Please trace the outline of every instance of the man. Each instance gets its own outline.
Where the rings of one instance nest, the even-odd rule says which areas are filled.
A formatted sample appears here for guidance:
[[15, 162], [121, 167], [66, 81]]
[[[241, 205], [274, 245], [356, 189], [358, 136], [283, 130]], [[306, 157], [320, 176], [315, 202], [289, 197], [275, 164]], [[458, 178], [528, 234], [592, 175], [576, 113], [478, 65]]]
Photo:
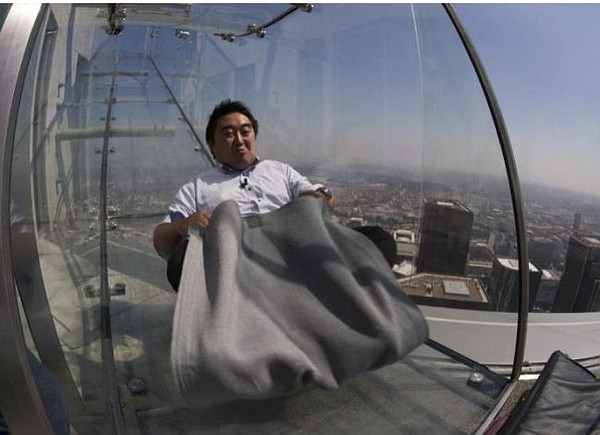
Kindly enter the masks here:
[[225, 100], [216, 106], [210, 116], [206, 131], [206, 140], [217, 163], [216, 167], [207, 170], [181, 188], [169, 208], [169, 213], [154, 231], [154, 247], [162, 257], [168, 257], [174, 252], [179, 243], [187, 234], [190, 223], [207, 228], [213, 210], [224, 200], [234, 200], [238, 205], [242, 216], [273, 211], [302, 195], [311, 195], [322, 199], [331, 210], [335, 207], [335, 200], [327, 189], [319, 184], [313, 184], [287, 164], [272, 160], [260, 160], [257, 155], [256, 139], [258, 132], [258, 123], [248, 108], [240, 101]]

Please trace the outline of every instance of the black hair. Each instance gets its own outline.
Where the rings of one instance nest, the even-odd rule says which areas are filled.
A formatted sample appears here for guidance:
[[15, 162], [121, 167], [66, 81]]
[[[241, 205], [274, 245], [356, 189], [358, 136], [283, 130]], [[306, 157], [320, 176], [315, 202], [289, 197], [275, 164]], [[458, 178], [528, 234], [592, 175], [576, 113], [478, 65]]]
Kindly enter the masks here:
[[226, 99], [215, 106], [211, 114], [206, 128], [205, 137], [206, 140], [209, 145], [213, 143], [217, 120], [222, 117], [231, 113], [237, 112], [246, 116], [251, 122], [255, 135], [258, 135], [258, 122], [253, 115], [248, 107], [240, 101], [231, 101], [230, 99]]

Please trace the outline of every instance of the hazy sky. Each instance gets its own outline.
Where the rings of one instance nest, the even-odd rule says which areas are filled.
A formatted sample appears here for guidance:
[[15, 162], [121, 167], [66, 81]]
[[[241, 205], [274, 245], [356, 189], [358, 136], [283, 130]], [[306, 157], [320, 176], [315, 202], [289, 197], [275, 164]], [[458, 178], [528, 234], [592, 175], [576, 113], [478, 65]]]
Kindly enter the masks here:
[[465, 4], [453, 5], [481, 58], [500, 104], [510, 136], [522, 181], [535, 181], [590, 193], [600, 193], [600, 48], [600, 4]]

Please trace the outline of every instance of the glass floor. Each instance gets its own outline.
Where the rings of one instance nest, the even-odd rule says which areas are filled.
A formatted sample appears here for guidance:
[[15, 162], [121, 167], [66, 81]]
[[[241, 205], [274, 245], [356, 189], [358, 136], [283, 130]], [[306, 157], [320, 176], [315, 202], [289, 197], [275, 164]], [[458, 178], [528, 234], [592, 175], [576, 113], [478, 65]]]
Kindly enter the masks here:
[[[150, 239], [141, 232], [137, 238], [126, 230], [128, 223], [123, 221], [124, 231], [109, 233], [110, 258], [109, 273], [111, 282], [127, 284], [112, 291], [111, 312], [114, 355], [122, 409], [127, 427], [134, 428], [143, 434], [207, 433], [231, 434], [238, 433], [280, 434], [285, 433], [356, 433], [391, 434], [416, 432], [462, 434], [473, 433], [495, 405], [508, 380], [434, 342], [421, 345], [400, 362], [356, 377], [335, 392], [309, 388], [291, 397], [268, 401], [248, 401], [199, 412], [188, 408], [177, 392], [170, 366], [171, 321], [177, 294], [170, 290], [164, 274], [165, 261], [152, 253]], [[67, 362], [71, 365], [75, 384], [80, 385], [86, 409], [82, 415], [71, 415], [72, 426], [79, 433], [106, 433], [102, 394], [103, 384], [102, 360], [98, 328], [99, 302], [96, 285], [86, 277], [98, 253], [98, 241], [91, 239], [78, 245], [76, 249], [62, 250], [55, 242], [41, 237], [38, 242], [42, 272], [58, 288], [71, 287], [74, 281], [84, 283], [74, 292], [58, 291], [49, 295], [49, 301]], [[134, 274], [143, 263], [145, 274]], [[143, 229], [144, 223], [137, 219], [134, 226]], [[146, 226], [150, 229], [152, 220], [146, 220]]]

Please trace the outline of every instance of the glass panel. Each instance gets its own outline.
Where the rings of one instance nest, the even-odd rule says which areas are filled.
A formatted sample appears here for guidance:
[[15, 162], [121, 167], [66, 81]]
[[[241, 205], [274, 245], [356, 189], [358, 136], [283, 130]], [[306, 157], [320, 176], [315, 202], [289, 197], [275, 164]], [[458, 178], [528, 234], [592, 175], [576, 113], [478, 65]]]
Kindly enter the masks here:
[[[600, 215], [597, 185], [592, 167], [597, 166], [598, 156], [589, 150], [596, 150], [597, 122], [591, 119], [598, 113], [598, 97], [592, 90], [596, 88], [597, 66], [590, 62], [588, 44], [595, 40], [589, 33], [598, 15], [598, 6], [589, 4], [465, 5], [455, 6], [494, 83], [509, 130], [521, 178], [529, 260], [542, 272], [541, 279], [530, 281], [531, 300], [524, 359], [530, 364], [523, 369], [530, 372], [538, 372], [554, 350], [561, 349], [587, 368], [596, 369], [600, 349], [597, 343], [597, 332], [600, 321], [596, 280]], [[510, 31], [493, 25], [502, 22], [511, 23]], [[568, 27], [573, 31], [556, 33], [555, 29]], [[548, 98], [561, 103], [555, 106], [547, 104]], [[497, 49], [520, 46], [519, 51]], [[557, 46], [577, 49], [555, 50]]]
[[[488, 361], [471, 348], [460, 347], [456, 339], [472, 333], [471, 320], [484, 323], [491, 306], [469, 299], [474, 294], [486, 298], [493, 265], [467, 270], [476, 261], [491, 263], [491, 252], [514, 256], [514, 227], [502, 160], [487, 108], [471, 67], [441, 6], [418, 7], [416, 19], [411, 5], [320, 5], [314, 13], [295, 12], [268, 29], [265, 38], [239, 36], [231, 43], [215, 33], [245, 33], [249, 24], [266, 23], [287, 9], [287, 5], [132, 5], [111, 10], [110, 6], [52, 4], [29, 78], [32, 95], [21, 111], [23, 135], [14, 159], [32, 163], [13, 175], [14, 198], [23, 198], [30, 211], [38, 269], [68, 373], [60, 385], [70, 400], [72, 424], [83, 431], [107, 431], [105, 370], [113, 364], [100, 349], [104, 339], [111, 341], [124, 420], [142, 431], [245, 430], [259, 422], [267, 431], [286, 432], [304, 425], [316, 433], [330, 431], [329, 420], [345, 431], [364, 432], [363, 428], [472, 432], [494, 404], [506, 380], [477, 364]], [[323, 182], [333, 190], [338, 202], [333, 218], [345, 226], [379, 226], [395, 238], [396, 256], [394, 270], [402, 286], [428, 314], [432, 337], [451, 349], [424, 344], [399, 363], [361, 376], [334, 393], [313, 390], [291, 398], [282, 417], [280, 403], [258, 403], [249, 422], [248, 410], [232, 409], [209, 418], [188, 413], [176, 388], [169, 361], [174, 304], [177, 298], [166, 279], [166, 264], [152, 247], [152, 234], [180, 186], [213, 163], [204, 139], [206, 122], [212, 108], [224, 98], [243, 99], [260, 121], [259, 156], [289, 163], [314, 182]], [[425, 248], [445, 236], [446, 248], [463, 254], [444, 258], [440, 270], [431, 270]], [[438, 234], [429, 226], [442, 206], [457, 211], [455, 233]], [[111, 331], [103, 331], [101, 293], [103, 278], [109, 279]], [[445, 296], [436, 299], [418, 286], [424, 271], [441, 282]], [[507, 334], [506, 341], [505, 357], [514, 349], [514, 335]], [[483, 336], [471, 342], [485, 352], [489, 337]], [[106, 248], [107, 268], [103, 271], [102, 252]], [[469, 223], [469, 234], [462, 230], [465, 215]], [[459, 324], [453, 330], [439, 326]], [[456, 199], [461, 205], [445, 206]]]
[[[516, 315], [488, 313], [470, 314], [472, 310], [517, 313], [519, 297], [519, 282], [515, 224], [511, 197], [502, 154], [493, 122], [481, 87], [466, 52], [447, 15], [436, 5], [420, 5], [415, 7], [424, 99], [423, 198], [415, 274], [404, 281], [421, 303], [442, 307], [456, 307], [461, 311], [438, 309], [427, 311], [443, 318], [433, 323], [433, 338], [474, 359], [489, 364], [510, 364], [514, 350]], [[510, 327], [501, 330], [497, 327], [489, 329], [469, 326], [460, 337], [452, 340], [448, 325], [449, 321], [498, 322]], [[502, 352], [490, 352], [482, 343], [490, 341], [490, 335], [501, 344]], [[532, 266], [531, 281], [539, 280], [541, 272]], [[487, 356], [479, 351], [482, 347], [486, 348]]]

